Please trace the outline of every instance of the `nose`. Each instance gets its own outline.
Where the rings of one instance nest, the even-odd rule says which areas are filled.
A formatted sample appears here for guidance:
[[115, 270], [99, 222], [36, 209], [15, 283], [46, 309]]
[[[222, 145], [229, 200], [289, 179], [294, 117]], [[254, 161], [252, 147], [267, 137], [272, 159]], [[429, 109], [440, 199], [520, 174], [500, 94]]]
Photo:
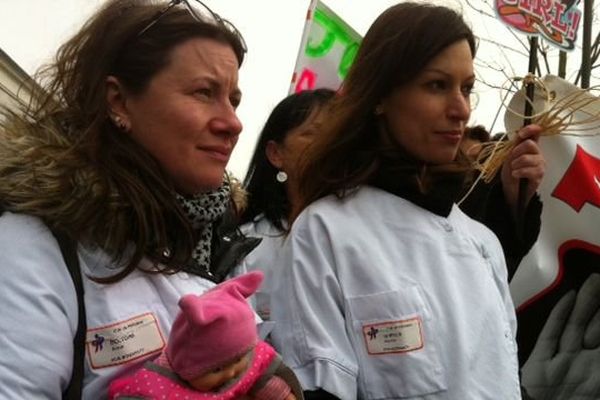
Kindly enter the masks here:
[[471, 105], [469, 95], [465, 96], [462, 91], [458, 91], [458, 93], [454, 93], [449, 101], [448, 110], [448, 116], [452, 119], [465, 122], [469, 119], [471, 111]]
[[230, 380], [235, 378], [241, 375], [241, 374], [244, 370], [244, 368], [238, 365], [237, 365], [233, 368], [229, 369], [228, 374], [228, 379]]
[[236, 377], [238, 374], [238, 370], [236, 368], [232, 368], [230, 369], [229, 369], [227, 377], [228, 379], [232, 379]]
[[222, 134], [230, 136], [237, 136], [242, 132], [243, 126], [236, 113], [236, 110], [230, 105], [226, 105], [228, 106], [222, 107], [218, 110], [216, 115], [210, 121], [212, 131]]

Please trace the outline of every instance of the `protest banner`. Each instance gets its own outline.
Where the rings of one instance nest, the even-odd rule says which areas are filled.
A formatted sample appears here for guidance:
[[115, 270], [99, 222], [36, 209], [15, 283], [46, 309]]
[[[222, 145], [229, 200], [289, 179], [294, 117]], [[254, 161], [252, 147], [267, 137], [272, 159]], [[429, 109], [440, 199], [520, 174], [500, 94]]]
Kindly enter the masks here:
[[[571, 399], [580, 396], [588, 398], [600, 398], [600, 386], [592, 382], [600, 382], [600, 370], [590, 367], [600, 361], [600, 98], [558, 77], [549, 75], [543, 79], [544, 87], [536, 87], [533, 106], [534, 116], [554, 106], [562, 110], [557, 116], [567, 122], [567, 128], [558, 135], [540, 138], [540, 144], [547, 163], [546, 172], [539, 191], [543, 205], [540, 233], [537, 241], [520, 264], [510, 284], [511, 292], [517, 309], [519, 354], [521, 358], [523, 383], [533, 398]], [[508, 106], [505, 121], [507, 132], [515, 132], [523, 123], [522, 112], [525, 94], [523, 89], [514, 96]]]
[[345, 77], [356, 55], [361, 40], [361, 36], [320, 0], [312, 0], [308, 12], [302, 39], [291, 83], [289, 92], [292, 93], [308, 89], [321, 88], [328, 88], [337, 90]]
[[549, 43], [565, 51], [574, 50], [582, 14], [577, 7], [579, 0], [506, 0], [495, 0], [495, 10], [500, 20], [511, 27], [525, 34], [541, 36]]

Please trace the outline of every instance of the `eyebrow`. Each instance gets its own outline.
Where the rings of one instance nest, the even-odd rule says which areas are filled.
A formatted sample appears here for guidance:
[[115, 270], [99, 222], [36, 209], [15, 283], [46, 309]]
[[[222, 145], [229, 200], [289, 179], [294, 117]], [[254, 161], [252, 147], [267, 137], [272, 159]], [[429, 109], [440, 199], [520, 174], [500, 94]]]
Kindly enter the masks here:
[[[206, 75], [204, 76], [200, 76], [195, 79], [196, 82], [202, 81], [206, 81], [211, 87], [212, 88], [220, 88], [223, 86], [219, 80], [210, 75]], [[238, 88], [240, 87], [236, 87], [230, 95], [232, 95], [237, 96], [241, 98], [242, 94], [242, 91]]]
[[[452, 75], [448, 73], [447, 72], [437, 68], [431, 68], [423, 70], [423, 72], [433, 72], [441, 74], [447, 77], [452, 77]], [[476, 78], [475, 74], [472, 74], [472, 75], [466, 78], [466, 79], [470, 80], [471, 79], [475, 80]]]

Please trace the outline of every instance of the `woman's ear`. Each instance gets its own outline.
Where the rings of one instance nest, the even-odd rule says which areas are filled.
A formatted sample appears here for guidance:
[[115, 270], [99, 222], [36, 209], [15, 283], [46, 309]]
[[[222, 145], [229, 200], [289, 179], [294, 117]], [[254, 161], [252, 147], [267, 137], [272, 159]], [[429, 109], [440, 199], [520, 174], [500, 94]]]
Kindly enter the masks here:
[[278, 143], [273, 140], [269, 140], [266, 145], [265, 152], [268, 160], [275, 168], [280, 169], [283, 167], [284, 162], [281, 147]]
[[105, 81], [106, 89], [106, 100], [108, 112], [108, 116], [118, 129], [127, 133], [131, 128], [131, 122], [127, 113], [126, 98], [124, 90], [118, 79], [113, 76], [108, 76]]

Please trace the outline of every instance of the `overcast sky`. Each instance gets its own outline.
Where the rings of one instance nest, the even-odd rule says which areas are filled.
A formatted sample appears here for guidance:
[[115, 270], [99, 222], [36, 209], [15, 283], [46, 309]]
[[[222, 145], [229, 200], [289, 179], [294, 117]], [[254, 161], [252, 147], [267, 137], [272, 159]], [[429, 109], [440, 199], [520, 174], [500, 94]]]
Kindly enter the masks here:
[[[244, 36], [249, 48], [249, 52], [240, 72], [240, 86], [243, 92], [243, 100], [238, 113], [245, 126], [228, 168], [238, 177], [243, 178], [258, 134], [272, 108], [287, 94], [301, 38], [306, 13], [310, 0], [204, 0], [213, 10], [234, 23]], [[0, 47], [28, 73], [33, 73], [41, 64], [49, 59], [60, 43], [73, 33], [103, 0], [0, 0]], [[526, 49], [521, 46], [515, 38], [524, 36], [512, 33], [496, 19], [483, 17], [468, 6], [465, 0], [436, 0], [462, 10], [478, 36], [482, 38], [476, 62], [476, 71], [480, 80], [500, 87], [505, 80], [504, 75], [524, 75], [527, 71]], [[399, 1], [393, 0], [323, 0], [326, 4], [345, 20], [360, 34], [364, 35], [372, 21], [385, 9]], [[499, 108], [501, 94], [480, 82], [475, 89], [479, 100], [470, 122], [483, 124], [489, 128]], [[578, 52], [573, 52], [569, 61], [569, 67], [579, 66]], [[480, 0], [469, 1], [487, 13], [491, 10]], [[497, 131], [504, 130], [500, 117], [493, 130]], [[487, 39], [503, 43], [506, 48], [493, 45]]]

